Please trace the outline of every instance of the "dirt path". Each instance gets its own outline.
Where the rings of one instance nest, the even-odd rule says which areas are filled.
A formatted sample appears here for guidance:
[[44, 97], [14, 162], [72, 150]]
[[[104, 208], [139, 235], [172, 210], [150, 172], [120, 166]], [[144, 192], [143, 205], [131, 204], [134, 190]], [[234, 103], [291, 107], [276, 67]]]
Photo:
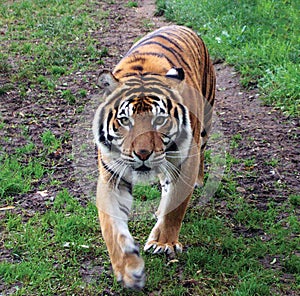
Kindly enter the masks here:
[[[223, 65], [216, 65], [218, 86], [217, 99], [217, 112], [221, 119], [225, 134], [231, 136], [240, 135], [238, 148], [233, 149], [230, 151], [235, 157], [246, 160], [253, 160], [251, 167], [246, 167], [236, 166], [232, 168], [238, 173], [236, 177], [239, 183], [245, 190], [244, 196], [259, 203], [265, 203], [272, 200], [279, 203], [286, 199], [289, 195], [299, 193], [299, 187], [299, 120], [286, 118], [272, 107], [263, 106], [258, 94], [254, 91], [247, 91], [241, 88], [239, 84], [239, 76], [235, 73], [233, 68]], [[250, 177], [243, 177], [239, 178], [239, 171], [247, 170], [252, 172]], [[270, 165], [272, 161], [276, 162], [275, 169]]]

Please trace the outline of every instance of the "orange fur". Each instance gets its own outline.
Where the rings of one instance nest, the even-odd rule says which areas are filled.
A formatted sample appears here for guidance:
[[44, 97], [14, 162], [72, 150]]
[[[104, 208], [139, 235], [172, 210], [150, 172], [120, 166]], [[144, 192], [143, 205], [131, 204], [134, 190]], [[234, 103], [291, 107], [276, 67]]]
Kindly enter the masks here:
[[[208, 52], [202, 40], [191, 30], [185, 27], [177, 26], [167, 26], [147, 35], [133, 46], [115, 68], [110, 76], [107, 72], [99, 78], [101, 88], [105, 88], [108, 96], [105, 101], [98, 109], [94, 123], [95, 138], [104, 151], [99, 152], [99, 178], [97, 192], [97, 203], [101, 228], [109, 253], [116, 277], [124, 282], [125, 286], [133, 288], [142, 288], [145, 282], [144, 263], [130, 234], [127, 225], [127, 219], [130, 208], [130, 181], [114, 174], [109, 166], [110, 153], [105, 150], [110, 145], [102, 134], [108, 131], [118, 131], [119, 137], [123, 138], [122, 147], [122, 152], [127, 158], [134, 159], [139, 158], [139, 161], [145, 163], [149, 157], [163, 157], [165, 152], [163, 135], [181, 121], [175, 119], [181, 118], [185, 119], [187, 109], [189, 122], [184, 124], [189, 126], [190, 133], [186, 136], [191, 138], [188, 154], [183, 163], [170, 164], [179, 167], [179, 177], [169, 185], [165, 178], [159, 179], [165, 188], [162, 193], [163, 197], [157, 212], [158, 221], [149, 236], [144, 250], [154, 249], [154, 253], [163, 251], [169, 254], [182, 250], [182, 246], [178, 239], [181, 226], [189, 200], [192, 194], [195, 183], [203, 184], [204, 174], [204, 150], [211, 127], [212, 108], [214, 103], [215, 89], [215, 73], [209, 58]], [[168, 108], [170, 119], [166, 119], [161, 129], [153, 130], [153, 111], [152, 106], [158, 101], [148, 92], [153, 88], [153, 95], [156, 95], [154, 86], [159, 90], [159, 94], [164, 98], [172, 95]], [[124, 123], [117, 116], [120, 105], [127, 100], [126, 93], [129, 93], [134, 111], [130, 119], [125, 116]], [[133, 99], [129, 85], [139, 90]], [[105, 128], [103, 123], [97, 116], [109, 119]], [[178, 73], [176, 79], [169, 78], [167, 73]], [[146, 89], [145, 93], [141, 95], [141, 89]], [[188, 146], [182, 149], [187, 151]]]

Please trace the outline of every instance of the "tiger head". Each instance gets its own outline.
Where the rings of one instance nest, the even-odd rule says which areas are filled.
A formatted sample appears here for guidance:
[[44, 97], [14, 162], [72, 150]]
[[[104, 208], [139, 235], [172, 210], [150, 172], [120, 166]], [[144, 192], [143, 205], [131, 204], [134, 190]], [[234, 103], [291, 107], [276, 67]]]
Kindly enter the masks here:
[[117, 177], [127, 178], [132, 183], [139, 181], [148, 181], [159, 174], [163, 174], [170, 179], [175, 178], [180, 165], [188, 155], [188, 148], [192, 141], [192, 131], [190, 119], [190, 112], [182, 102], [181, 91], [183, 81], [178, 78], [178, 69], [174, 69], [165, 76], [153, 75], [135, 76], [120, 83], [112, 74], [106, 72], [101, 75], [99, 84], [104, 90], [107, 96], [104, 102], [97, 109], [93, 125], [93, 130], [96, 143], [100, 151], [101, 159], [106, 170]]

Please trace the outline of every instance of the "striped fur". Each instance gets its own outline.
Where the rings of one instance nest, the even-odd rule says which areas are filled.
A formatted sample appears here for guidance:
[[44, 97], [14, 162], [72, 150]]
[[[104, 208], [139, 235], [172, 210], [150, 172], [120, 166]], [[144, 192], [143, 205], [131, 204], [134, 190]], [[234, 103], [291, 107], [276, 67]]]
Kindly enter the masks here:
[[99, 77], [99, 85], [106, 95], [103, 103], [99, 106], [94, 119], [93, 130], [99, 153], [99, 177], [97, 193], [97, 203], [102, 233], [106, 242], [115, 274], [128, 287], [142, 288], [145, 282], [144, 265], [133, 239], [128, 230], [127, 223], [132, 201], [132, 187], [135, 183], [159, 178], [162, 189], [162, 199], [156, 214], [158, 218], [145, 246], [145, 250], [153, 249], [154, 253], [165, 252], [171, 254], [182, 249], [178, 239], [182, 220], [195, 184], [202, 185], [204, 176], [204, 151], [211, 127], [211, 121], [215, 92], [215, 76], [208, 52], [202, 40], [191, 30], [185, 27], [173, 25], [161, 28], [147, 35], [135, 44], [131, 48], [111, 73], [104, 71]]

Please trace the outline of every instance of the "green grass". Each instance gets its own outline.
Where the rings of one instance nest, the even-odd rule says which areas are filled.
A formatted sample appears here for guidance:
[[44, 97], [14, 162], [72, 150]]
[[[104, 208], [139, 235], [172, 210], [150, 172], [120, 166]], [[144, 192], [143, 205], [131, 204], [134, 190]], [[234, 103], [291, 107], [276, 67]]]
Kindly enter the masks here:
[[128, 1], [128, 3], [126, 5], [127, 7], [134, 8], [138, 7], [138, 3], [135, 1]]
[[299, 116], [300, 112], [299, 106], [300, 102], [300, 78], [299, 74], [300, 68], [300, 5], [298, 0], [287, 1], [283, 0], [277, 1], [270, 0], [256, 1], [249, 0], [245, 1], [228, 1], [168, 0], [157, 0], [158, 10], [163, 11], [168, 19], [193, 28], [198, 31], [205, 41], [212, 56], [217, 59], [223, 59], [228, 63], [234, 65], [241, 74], [244, 86], [251, 87], [258, 87], [265, 102], [279, 108], [288, 115]]
[[26, 193], [32, 188], [31, 184], [35, 178], [41, 178], [44, 172], [44, 170], [40, 163], [36, 160], [32, 161], [28, 165], [24, 166], [18, 158], [14, 156], [7, 157], [0, 157], [0, 197], [8, 197], [20, 193]]
[[[53, 89], [57, 80], [60, 76], [90, 67], [91, 64], [98, 65], [102, 63], [101, 57], [107, 54], [107, 50], [97, 49], [95, 44], [99, 43], [92, 35], [86, 32], [93, 32], [99, 25], [99, 21], [104, 20], [100, 25], [105, 25], [104, 19], [108, 16], [109, 12], [104, 12], [99, 5], [92, 1], [91, 5], [86, 5], [84, 1], [78, 0], [73, 2], [52, 0], [48, 1], [23, 1], [19, 2], [9, 1], [1, 1], [0, 16], [0, 23], [2, 27], [8, 27], [6, 33], [1, 36], [1, 40], [7, 44], [1, 51], [0, 60], [0, 72], [6, 72], [11, 76], [11, 80], [21, 83], [25, 80], [32, 84], [42, 84], [46, 88]], [[12, 67], [8, 60], [8, 56], [18, 58], [17, 64]]]
[[[298, 244], [297, 239], [285, 239], [300, 231], [298, 221], [294, 213], [295, 208], [288, 203], [278, 208], [270, 207], [265, 213], [248, 204], [236, 193], [226, 196], [224, 192], [219, 192], [228, 202], [227, 208], [234, 208], [236, 213], [232, 219], [208, 206], [204, 211], [199, 207], [190, 208], [182, 229], [181, 240], [188, 248], [172, 263], [162, 256], [144, 255], [149, 280], [145, 291], [161, 292], [165, 295], [242, 295], [270, 295], [270, 287], [280, 286], [280, 273], [274, 269], [262, 267], [262, 260], [267, 257], [270, 262], [279, 255], [285, 271], [299, 277], [299, 258], [293, 253]], [[100, 235], [95, 206], [92, 203], [83, 208], [65, 189], [57, 195], [51, 208], [44, 214], [37, 213], [25, 223], [19, 215], [7, 213], [1, 224], [3, 229], [4, 247], [10, 251], [13, 261], [0, 263], [0, 276], [8, 286], [20, 285], [15, 295], [57, 295], [67, 290], [71, 293], [94, 293], [103, 291], [109, 287], [111, 292], [124, 295], [132, 295], [132, 292], [124, 292], [110, 274], [108, 257], [104, 243]], [[134, 221], [129, 223], [135, 236], [143, 244], [151, 227], [151, 221]], [[248, 229], [261, 230], [272, 238], [267, 241], [262, 240], [259, 236], [245, 237], [235, 234], [232, 224], [242, 225]], [[291, 216], [278, 220], [280, 211], [288, 211]], [[88, 282], [84, 276], [86, 267], [93, 274]], [[101, 271], [93, 273], [95, 266]]]
[[25, 223], [22, 223], [20, 216], [12, 214], [7, 214], [4, 235], [5, 242], [4, 247], [10, 250], [13, 257], [13, 263], [2, 262], [0, 265], [0, 272], [1, 278], [8, 284], [23, 283], [15, 295], [32, 295], [37, 292], [40, 295], [50, 295], [59, 294], [70, 289], [74, 291], [84, 289], [84, 284], [80, 275], [80, 268], [82, 263], [92, 252], [96, 257], [103, 248], [100, 244], [98, 224], [96, 218], [94, 205], [89, 205], [84, 208], [64, 190], [57, 195], [52, 208], [43, 215], [37, 214]]

